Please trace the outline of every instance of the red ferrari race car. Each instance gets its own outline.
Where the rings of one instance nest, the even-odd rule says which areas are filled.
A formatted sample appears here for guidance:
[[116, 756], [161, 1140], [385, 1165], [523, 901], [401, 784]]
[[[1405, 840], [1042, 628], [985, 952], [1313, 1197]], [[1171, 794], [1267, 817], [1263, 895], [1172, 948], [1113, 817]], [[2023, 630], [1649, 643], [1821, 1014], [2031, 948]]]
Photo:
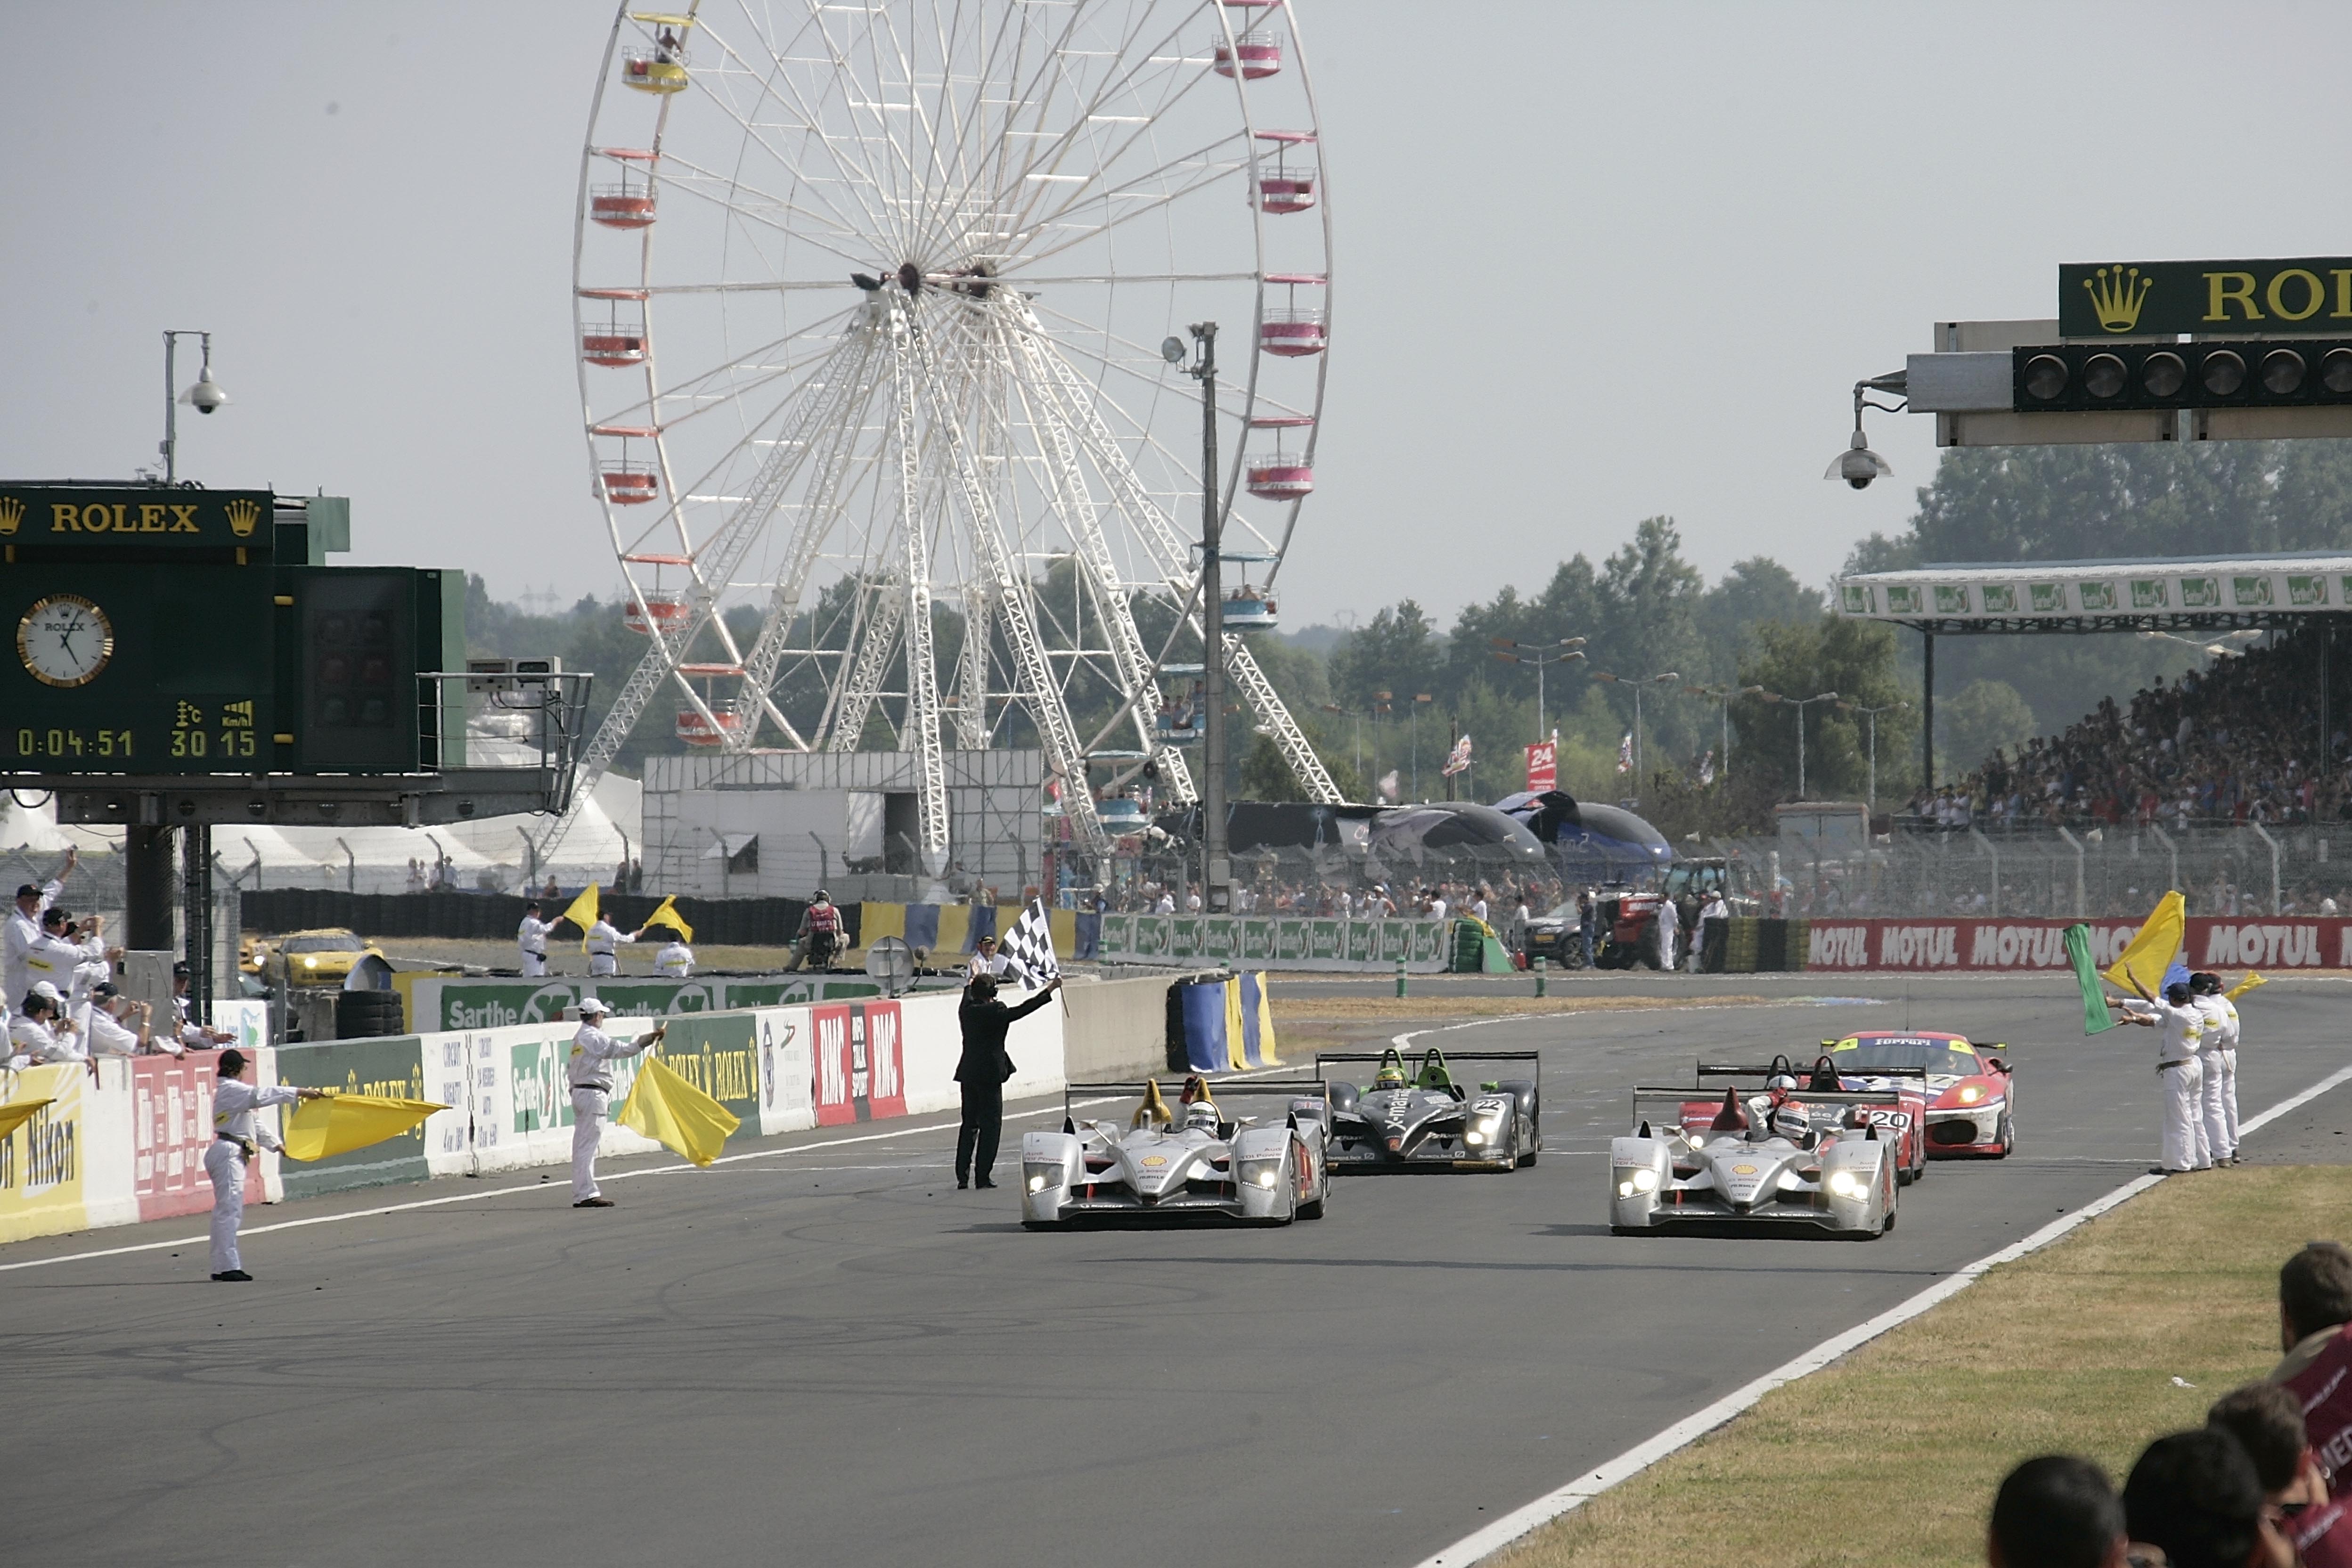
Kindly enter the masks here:
[[2014, 1088], [2012, 1069], [2004, 1058], [1980, 1053], [2008, 1049], [2004, 1044], [1979, 1048], [1962, 1035], [1937, 1031], [1863, 1033], [1823, 1045], [1842, 1083], [1855, 1087], [1900, 1087], [1899, 1080], [1888, 1074], [1924, 1074], [1927, 1098], [1924, 1114], [1927, 1152], [1937, 1157], [2003, 1157], [2014, 1148]]

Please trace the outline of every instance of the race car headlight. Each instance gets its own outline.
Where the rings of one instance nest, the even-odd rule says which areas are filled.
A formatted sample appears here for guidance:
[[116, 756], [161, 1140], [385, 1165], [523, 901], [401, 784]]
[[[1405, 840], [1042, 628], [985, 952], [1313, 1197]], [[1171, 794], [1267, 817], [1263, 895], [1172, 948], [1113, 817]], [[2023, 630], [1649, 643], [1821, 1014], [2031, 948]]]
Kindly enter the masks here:
[[1030, 1165], [1024, 1172], [1026, 1191], [1034, 1194], [1060, 1184], [1063, 1178], [1063, 1167], [1057, 1165]]
[[1830, 1174], [1826, 1184], [1832, 1193], [1842, 1197], [1857, 1198], [1865, 1194], [1868, 1186], [1860, 1176], [1850, 1171], [1842, 1170]]
[[1278, 1179], [1279, 1161], [1244, 1161], [1240, 1163], [1240, 1179], [1244, 1184], [1264, 1189], [1273, 1189]]
[[317, 967], [318, 962], [315, 957], [307, 956], [302, 960], [304, 967], [313, 969]]
[[1645, 1167], [1625, 1169], [1617, 1185], [1618, 1196], [1630, 1198], [1637, 1194], [1648, 1194], [1658, 1188], [1660, 1178], [1655, 1169]]
[[1981, 1085], [1972, 1083], [1962, 1086], [1958, 1091], [1958, 1098], [1962, 1104], [1974, 1105], [1983, 1098], [1984, 1091]]

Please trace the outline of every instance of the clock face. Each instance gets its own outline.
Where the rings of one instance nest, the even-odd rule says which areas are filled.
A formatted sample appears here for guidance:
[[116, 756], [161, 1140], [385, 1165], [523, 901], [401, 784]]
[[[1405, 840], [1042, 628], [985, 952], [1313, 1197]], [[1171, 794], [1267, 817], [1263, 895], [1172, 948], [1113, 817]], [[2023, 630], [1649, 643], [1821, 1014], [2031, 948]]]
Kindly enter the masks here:
[[21, 617], [16, 635], [17, 651], [26, 669], [36, 679], [56, 688], [74, 688], [88, 684], [106, 668], [115, 647], [110, 621], [94, 602], [78, 595], [55, 595], [38, 601]]

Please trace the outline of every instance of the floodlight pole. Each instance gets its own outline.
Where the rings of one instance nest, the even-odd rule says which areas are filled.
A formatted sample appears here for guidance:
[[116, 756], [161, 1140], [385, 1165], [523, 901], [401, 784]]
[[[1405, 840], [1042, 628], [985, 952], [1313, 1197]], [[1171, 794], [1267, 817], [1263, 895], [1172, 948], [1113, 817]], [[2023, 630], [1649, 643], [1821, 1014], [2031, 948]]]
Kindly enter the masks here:
[[1203, 694], [1207, 710], [1202, 740], [1202, 910], [1207, 913], [1227, 913], [1231, 908], [1226, 795], [1227, 743], [1224, 673], [1223, 668], [1222, 519], [1217, 485], [1216, 374], [1214, 350], [1217, 323], [1210, 321], [1192, 325], [1189, 330], [1198, 351], [1197, 362], [1186, 371], [1201, 382], [1202, 401], [1202, 578]]

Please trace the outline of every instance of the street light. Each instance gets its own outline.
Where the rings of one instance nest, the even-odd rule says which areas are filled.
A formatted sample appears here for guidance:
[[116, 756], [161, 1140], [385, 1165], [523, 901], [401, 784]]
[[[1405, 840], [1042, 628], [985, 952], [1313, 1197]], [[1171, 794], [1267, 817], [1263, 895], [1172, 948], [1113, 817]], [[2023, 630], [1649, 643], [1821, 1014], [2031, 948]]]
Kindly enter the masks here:
[[1719, 775], [1727, 777], [1729, 751], [1727, 712], [1728, 703], [1735, 696], [1762, 694], [1766, 689], [1759, 684], [1741, 687], [1685, 686], [1685, 693], [1718, 700], [1720, 704], [1721, 738]]
[[1642, 688], [1645, 685], [1673, 682], [1682, 679], [1679, 672], [1669, 671], [1643, 678], [1625, 677], [1597, 670], [1592, 672], [1593, 679], [1606, 682], [1627, 685], [1633, 689], [1635, 707], [1635, 722], [1633, 734], [1634, 798], [1637, 808], [1641, 801], [1643, 780], [1643, 754]]
[[1174, 368], [1199, 380], [1202, 390], [1203, 457], [1202, 477], [1202, 611], [1205, 725], [1202, 737], [1202, 867], [1203, 912], [1229, 912], [1231, 879], [1225, 814], [1225, 771], [1227, 753], [1223, 637], [1221, 549], [1223, 516], [1216, 486], [1217, 466], [1215, 321], [1190, 325], [1189, 330], [1198, 357], [1187, 367], [1184, 341], [1171, 335], [1161, 345], [1162, 357]]
[[1798, 800], [1806, 799], [1804, 710], [1810, 704], [1825, 701], [1837, 702], [1840, 695], [1833, 690], [1801, 699], [1792, 698], [1768, 691], [1760, 694], [1768, 700], [1796, 706], [1799, 710], [1798, 726], [1799, 773]]
[[[230, 402], [227, 395], [212, 378], [210, 371], [210, 331], [196, 330], [166, 330], [163, 334], [165, 349], [166, 424], [164, 438], [158, 448], [164, 466], [163, 480], [166, 484], [176, 483], [176, 408], [179, 403], [187, 403], [204, 416], [209, 416]], [[199, 378], [184, 394], [177, 392], [174, 367], [176, 339], [182, 335], [200, 338], [203, 357]]]
[[1868, 808], [1874, 816], [1875, 786], [1875, 718], [1882, 712], [1909, 709], [1910, 703], [1899, 700], [1895, 703], [1872, 707], [1852, 701], [1841, 700], [1835, 705], [1842, 710], [1862, 713], [1869, 717], [1869, 771]]
[[1505, 638], [1490, 638], [1495, 647], [1494, 658], [1500, 661], [1532, 665], [1537, 670], [1538, 689], [1537, 738], [1539, 744], [1548, 735], [1545, 721], [1544, 669], [1550, 665], [1583, 659], [1587, 657], [1580, 651], [1564, 651], [1582, 648], [1587, 639], [1574, 637], [1549, 644], [1529, 645]]
[[1351, 718], [1352, 723], [1355, 768], [1360, 779], [1363, 775], [1361, 723], [1363, 711], [1330, 703], [1324, 703], [1319, 705], [1324, 711]]

